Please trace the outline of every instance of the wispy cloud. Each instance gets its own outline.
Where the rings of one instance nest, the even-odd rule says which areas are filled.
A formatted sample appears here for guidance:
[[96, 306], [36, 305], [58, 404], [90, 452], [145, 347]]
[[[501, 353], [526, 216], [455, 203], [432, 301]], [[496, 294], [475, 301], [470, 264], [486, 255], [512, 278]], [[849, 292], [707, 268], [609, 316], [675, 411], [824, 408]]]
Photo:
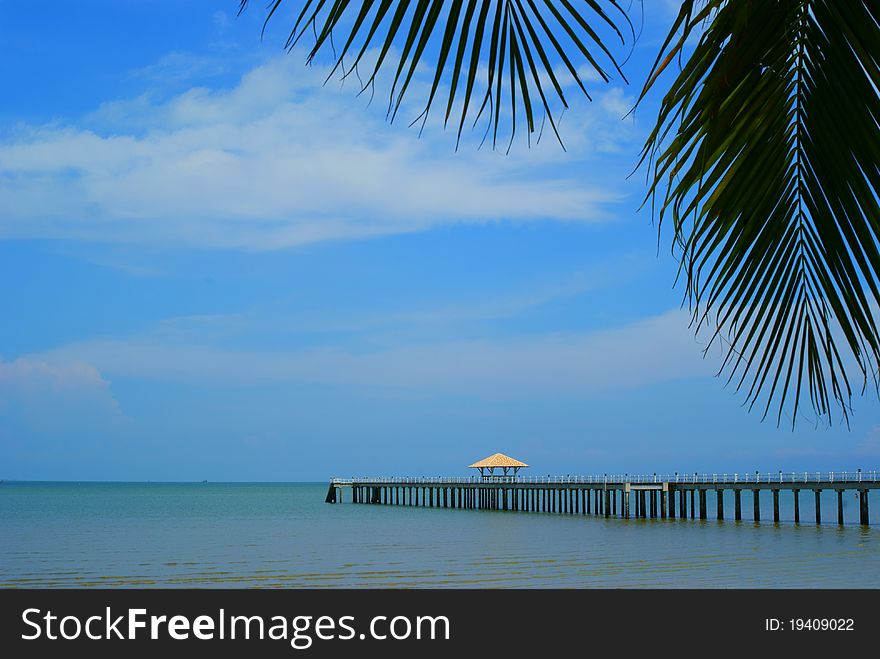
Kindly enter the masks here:
[[198, 55], [184, 51], [175, 51], [167, 54], [154, 63], [137, 69], [131, 73], [133, 77], [149, 82], [164, 85], [173, 84], [198, 78], [202, 79], [223, 73], [227, 69], [221, 58]]
[[[387, 124], [382, 113], [364, 107], [364, 99], [320, 86], [326, 72], [319, 68], [304, 68], [295, 56], [284, 56], [253, 69], [232, 89], [193, 88], [164, 101], [147, 93], [129, 100], [108, 102], [82, 122], [24, 127], [0, 145], [0, 238], [40, 237], [268, 250], [318, 241], [352, 239], [425, 230], [442, 224], [540, 221], [599, 222], [611, 219], [614, 205], [625, 197], [618, 187], [607, 184], [600, 171], [586, 178], [577, 163], [632, 129], [618, 120], [623, 98], [613, 93], [572, 117], [567, 134], [568, 154], [554, 145], [509, 158], [489, 150], [453, 152], [451, 135], [433, 131], [420, 140], [413, 131]], [[205, 62], [169, 56], [142, 75], [202, 67]], [[601, 141], [587, 138], [595, 130]]]
[[42, 359], [24, 357], [11, 362], [0, 359], [0, 439], [18, 442], [26, 435], [35, 430], [48, 436], [63, 436], [74, 426], [77, 430], [118, 427], [127, 421], [111, 391], [110, 384], [93, 365], [78, 359], [55, 360], [51, 362]]
[[501, 395], [536, 393], [586, 395], [711, 374], [715, 363], [702, 358], [691, 334], [687, 330], [687, 314], [676, 311], [605, 331], [486, 340], [448, 341], [388, 347], [371, 351], [349, 351], [336, 347], [265, 351], [228, 349], [193, 342], [165, 340], [158, 335], [77, 343], [37, 356], [51, 363], [85, 361], [114, 376], [126, 376], [167, 381], [200, 382], [217, 386], [293, 382], [432, 389], [450, 392]]
[[864, 465], [863, 460], [876, 460], [880, 455], [880, 426], [873, 426], [859, 440], [857, 436], [848, 444], [831, 443], [824, 437], [818, 440], [805, 438], [801, 436], [792, 436], [791, 444], [773, 450], [773, 455], [778, 458], [789, 461], [811, 461], [822, 460], [834, 465], [836, 461], [838, 468], [854, 469], [853, 465]]
[[[423, 342], [427, 339], [471, 336], [474, 328], [481, 328], [484, 321], [509, 321], [561, 301], [572, 301], [587, 293], [608, 286], [609, 266], [604, 265], [546, 282], [520, 286], [518, 290], [503, 292], [488, 296], [466, 296], [459, 294], [454, 302], [445, 303], [437, 301], [418, 306], [390, 309], [357, 309], [334, 307], [317, 310], [287, 309], [276, 305], [225, 318], [219, 324], [213, 316], [209, 324], [190, 317], [183, 319], [169, 319], [163, 326], [200, 333], [203, 337], [211, 329], [220, 330], [226, 329], [257, 336], [268, 327], [273, 333], [282, 332], [291, 338], [303, 334], [322, 334], [351, 333], [357, 335], [369, 334], [372, 341], [376, 341], [377, 333], [384, 337], [379, 343], [404, 340], [404, 336]], [[618, 282], [627, 278], [638, 266], [622, 274], [615, 272]]]
[[61, 364], [50, 364], [44, 361], [25, 358], [19, 358], [11, 362], [0, 359], [0, 385], [7, 394], [14, 392], [20, 395], [26, 395], [31, 391], [39, 389], [50, 389], [58, 391], [83, 391], [106, 390], [109, 384], [93, 366], [80, 361], [72, 361]]

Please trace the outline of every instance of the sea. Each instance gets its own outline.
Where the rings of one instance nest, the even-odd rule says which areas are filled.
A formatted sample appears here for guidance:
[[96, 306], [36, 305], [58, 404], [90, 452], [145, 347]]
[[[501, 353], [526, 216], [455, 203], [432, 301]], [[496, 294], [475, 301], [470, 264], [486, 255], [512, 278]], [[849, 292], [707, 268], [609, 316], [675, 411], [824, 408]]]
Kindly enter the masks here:
[[[781, 495], [782, 522], [752, 521], [751, 495], [743, 496], [743, 520], [626, 519], [564, 514], [436, 509], [350, 503], [350, 490], [342, 503], [324, 504], [327, 483], [65, 483], [0, 482], [0, 588], [91, 587], [413, 588], [880, 588], [880, 499], [871, 493], [871, 527], [859, 526], [856, 495], [847, 492], [844, 526], [836, 524], [836, 497], [826, 492], [821, 526], [814, 523], [813, 496], [801, 496], [801, 525], [792, 523], [792, 502]], [[762, 514], [772, 515], [770, 493], [763, 493]], [[716, 508], [710, 493], [709, 512]], [[732, 496], [725, 509], [732, 513]]]

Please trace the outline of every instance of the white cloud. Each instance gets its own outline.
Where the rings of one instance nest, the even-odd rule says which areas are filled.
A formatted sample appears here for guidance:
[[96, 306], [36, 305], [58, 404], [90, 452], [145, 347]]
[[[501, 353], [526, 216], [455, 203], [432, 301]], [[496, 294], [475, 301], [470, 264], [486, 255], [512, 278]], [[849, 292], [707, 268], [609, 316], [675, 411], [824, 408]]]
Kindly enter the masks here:
[[584, 395], [610, 390], [638, 387], [658, 382], [705, 376], [713, 373], [714, 361], [703, 360], [689, 330], [687, 313], [675, 311], [610, 330], [583, 333], [490, 340], [444, 341], [364, 352], [330, 348], [267, 351], [235, 350], [175, 341], [155, 335], [118, 340], [101, 340], [79, 343], [40, 355], [40, 360], [55, 361], [85, 360], [114, 375], [173, 381], [235, 385], [274, 382], [298, 382], [433, 389], [461, 393], [502, 394], [554, 393]]
[[127, 421], [111, 391], [110, 384], [94, 366], [82, 360], [75, 359], [47, 360], [29, 357], [21, 357], [11, 362], [0, 359], [0, 439], [16, 440], [33, 429], [56, 437], [85, 429], [98, 430], [110, 427], [117, 428]]
[[[588, 222], [609, 220], [612, 205], [624, 197], [596, 172], [588, 179], [574, 166], [632, 129], [617, 121], [623, 97], [611, 95], [567, 120], [566, 154], [555, 145], [507, 158], [492, 152], [463, 149], [454, 155], [451, 133], [431, 129], [422, 140], [401, 125], [389, 126], [376, 108], [368, 109], [351, 93], [320, 87], [326, 70], [303, 67], [296, 56], [284, 56], [251, 70], [232, 90], [194, 88], [164, 101], [146, 94], [134, 99], [106, 103], [81, 125], [52, 125], [22, 128], [0, 145], [0, 238], [58, 238], [259, 249], [271, 249], [323, 240], [351, 239], [417, 231], [448, 223], [546, 220]], [[594, 143], [581, 133], [596, 131], [602, 139]], [[596, 122], [605, 122], [611, 129], [596, 130]]]
[[635, 101], [633, 97], [625, 95], [622, 89], [618, 88], [614, 88], [603, 94], [599, 101], [601, 105], [608, 113], [621, 119], [633, 108]]
[[212, 14], [212, 20], [215, 26], [216, 27], [221, 30], [224, 30], [228, 28], [231, 22], [231, 20], [229, 16], [226, 12], [218, 10]]
[[7, 394], [14, 392], [21, 394], [43, 389], [50, 389], [56, 391], [83, 391], [106, 390], [110, 385], [94, 367], [84, 362], [76, 361], [58, 364], [50, 364], [44, 361], [24, 358], [19, 358], [12, 362], [0, 360], [0, 387]]
[[[222, 59], [197, 55], [183, 51], [173, 51], [160, 58], [157, 62], [136, 70], [132, 73], [133, 77], [142, 79], [152, 83], [158, 83], [164, 86], [169, 84], [178, 83], [198, 77], [202, 78], [222, 74], [225, 69]], [[222, 11], [217, 13], [222, 15]]]

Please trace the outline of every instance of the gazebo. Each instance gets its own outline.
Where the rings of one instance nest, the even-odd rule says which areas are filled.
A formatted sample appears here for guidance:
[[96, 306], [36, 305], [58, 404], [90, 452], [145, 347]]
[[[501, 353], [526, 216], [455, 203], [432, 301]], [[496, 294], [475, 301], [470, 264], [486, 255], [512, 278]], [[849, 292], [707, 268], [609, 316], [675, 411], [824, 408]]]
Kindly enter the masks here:
[[[520, 468], [528, 467], [530, 465], [500, 453], [496, 453], [484, 459], [469, 465], [469, 468], [479, 469], [482, 480], [512, 480], [516, 475]], [[503, 469], [503, 475], [495, 475], [495, 469]], [[511, 469], [513, 473], [510, 474]]]

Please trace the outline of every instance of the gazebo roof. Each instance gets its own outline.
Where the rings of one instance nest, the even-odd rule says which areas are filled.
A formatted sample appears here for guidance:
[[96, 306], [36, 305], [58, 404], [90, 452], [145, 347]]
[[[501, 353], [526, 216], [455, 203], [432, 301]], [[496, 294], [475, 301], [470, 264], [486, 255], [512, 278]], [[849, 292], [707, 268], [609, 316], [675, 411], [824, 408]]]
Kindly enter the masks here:
[[525, 463], [500, 453], [497, 453], [472, 464], [467, 468], [493, 468], [528, 467], [529, 465]]

